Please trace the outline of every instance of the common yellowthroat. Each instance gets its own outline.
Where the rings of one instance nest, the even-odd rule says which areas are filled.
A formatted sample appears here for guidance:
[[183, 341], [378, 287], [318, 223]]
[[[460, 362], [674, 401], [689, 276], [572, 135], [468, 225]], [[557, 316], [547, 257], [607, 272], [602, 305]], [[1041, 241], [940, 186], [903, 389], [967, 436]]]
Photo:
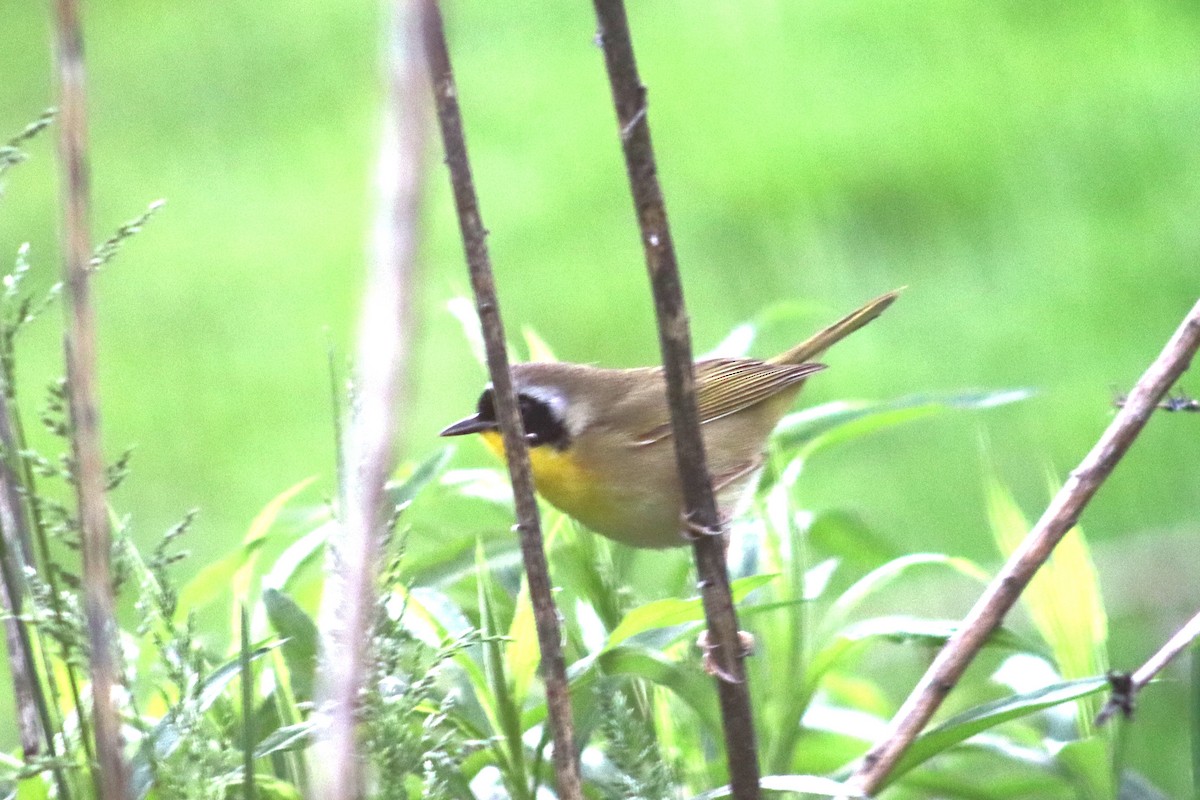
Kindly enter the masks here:
[[[681, 520], [682, 501], [662, 367], [608, 369], [575, 363], [543, 362], [513, 365], [511, 373], [530, 450], [531, 467], [536, 488], [550, 503], [596, 532], [634, 547], [661, 548], [687, 544]], [[826, 367], [809, 361], [880, 314], [898, 297], [898, 290], [875, 299], [796, 346], [771, 359], [722, 358], [700, 361], [695, 366], [697, 403], [710, 475], [723, 512], [732, 511], [763, 463], [767, 438], [789, 408], [807, 378]], [[476, 413], [445, 428], [440, 435], [451, 436], [479, 433], [490, 450], [504, 457], [491, 385], [480, 396]]]

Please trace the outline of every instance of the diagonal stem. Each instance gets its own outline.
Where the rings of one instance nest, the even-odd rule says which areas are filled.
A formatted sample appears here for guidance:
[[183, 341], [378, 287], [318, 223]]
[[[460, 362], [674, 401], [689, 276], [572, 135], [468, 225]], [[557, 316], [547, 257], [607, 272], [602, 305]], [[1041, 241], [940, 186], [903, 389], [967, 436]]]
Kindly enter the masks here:
[[866, 755], [848, 785], [869, 796], [884, 786], [889, 773], [916, 738], [994, 630], [999, 626], [1038, 568], [1048, 559], [1054, 547], [1075, 524], [1085, 507], [1138, 436], [1162, 398], [1187, 368], [1200, 343], [1200, 300], [1196, 303], [1155, 361], [1147, 369], [1107, 429], [1052, 500], [1046, 510], [935, 659], [891, 723], [888, 734]]
[[425, 45], [437, 114], [474, 296], [484, 336], [486, 354], [514, 497], [517, 525], [541, 654], [549, 721], [554, 740], [553, 759], [559, 798], [579, 800], [582, 794], [557, 610], [554, 604], [524, 430], [515, 397], [491, 263], [471, 171], [442, 17], [436, 0], [424, 0]]

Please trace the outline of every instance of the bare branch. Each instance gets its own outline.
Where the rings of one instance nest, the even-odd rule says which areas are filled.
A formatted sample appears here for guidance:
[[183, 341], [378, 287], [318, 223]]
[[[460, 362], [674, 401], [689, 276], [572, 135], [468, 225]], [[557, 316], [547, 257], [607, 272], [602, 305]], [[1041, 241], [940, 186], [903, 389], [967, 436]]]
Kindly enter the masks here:
[[1137, 694], [1178, 655], [1200, 637], [1200, 613], [1197, 613], [1181, 628], [1133, 674], [1125, 676], [1124, 680], [1113, 680], [1113, 693], [1109, 700], [1096, 716], [1095, 722], [1097, 726], [1103, 725], [1112, 716], [1119, 711], [1128, 717], [1132, 716]]
[[879, 789], [898, 760], [927, 723], [996, 627], [1014, 604], [1038, 568], [1044, 563], [1062, 537], [1075, 525], [1084, 508], [1127, 451], [1167, 392], [1188, 366], [1200, 342], [1200, 302], [1196, 303], [1156, 360], [1142, 376], [1102, 436], [1069, 477], [1020, 546], [991, 583], [924, 675], [891, 723], [888, 734], [865, 757], [848, 784], [868, 795]]
[[342, 510], [343, 539], [334, 554], [334, 570], [321, 617], [327, 634], [324, 656], [326, 682], [321, 691], [330, 711], [321, 779], [328, 782], [318, 796], [347, 800], [361, 797], [362, 778], [356, 740], [358, 699], [364, 687], [376, 601], [380, 542], [393, 510], [385, 508], [385, 484], [394, 467], [398, 423], [396, 411], [402, 407], [411, 337], [419, 219], [425, 170], [426, 119], [420, 98], [425, 79], [420, 57], [418, 0], [399, 0], [392, 6], [388, 45], [388, 104], [377, 172], [380, 194], [374, 253], [366, 283], [355, 364], [356, 401], [345, 440]]
[[436, 0], [424, 0], [425, 44], [439, 123], [478, 315], [482, 326], [486, 354], [514, 497], [517, 525], [541, 654], [549, 720], [553, 737], [553, 760], [559, 797], [575, 800], [582, 797], [579, 767], [576, 758], [570, 702], [557, 613], [552, 595], [524, 430], [515, 397], [492, 270], [468, 156], [454, 79], [441, 14]]
[[617, 116], [618, 126], [654, 298], [678, 466], [688, 525], [702, 534], [694, 538], [693, 547], [708, 630], [708, 657], [714, 661], [733, 796], [740, 800], [759, 796], [759, 772], [751, 706], [725, 558], [721, 523], [706, 463], [696, 403], [691, 340], [679, 273], [657, 172], [648, 122], [646, 91], [639, 78], [623, 0], [593, 0], [599, 28], [598, 39], [603, 51]]

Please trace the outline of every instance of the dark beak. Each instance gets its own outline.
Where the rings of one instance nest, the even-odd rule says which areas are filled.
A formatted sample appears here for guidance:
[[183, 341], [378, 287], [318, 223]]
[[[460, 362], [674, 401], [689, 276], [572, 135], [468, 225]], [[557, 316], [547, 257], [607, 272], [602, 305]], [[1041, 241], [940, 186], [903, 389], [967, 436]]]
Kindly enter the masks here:
[[498, 426], [495, 421], [481, 419], [478, 414], [461, 420], [452, 424], [441, 431], [439, 435], [444, 437], [466, 435], [491, 430], [496, 430]]

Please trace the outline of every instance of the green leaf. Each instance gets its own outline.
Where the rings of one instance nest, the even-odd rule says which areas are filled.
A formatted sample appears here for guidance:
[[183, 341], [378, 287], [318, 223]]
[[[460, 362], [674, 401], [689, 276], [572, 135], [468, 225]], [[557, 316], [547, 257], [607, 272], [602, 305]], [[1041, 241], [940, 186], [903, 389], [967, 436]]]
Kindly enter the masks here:
[[961, 713], [917, 738], [901, 758], [885, 782], [885, 786], [897, 780], [909, 771], [966, 739], [999, 724], [1035, 713], [1059, 704], [1102, 692], [1110, 685], [1106, 677], [1092, 677], [1051, 685], [1032, 692], [1015, 695], [980, 705]]
[[[721, 719], [713, 687], [713, 680], [699, 669], [699, 658], [691, 665], [675, 662], [656, 650], [634, 644], [623, 644], [608, 649], [596, 655], [589, 656], [571, 665], [567, 672], [573, 695], [591, 690], [598, 674], [610, 676], [623, 675], [642, 679], [667, 689], [692, 709], [709, 733], [719, 737], [721, 730]], [[527, 727], [545, 718], [545, 707], [544, 703], [526, 715], [525, 722]]]
[[297, 701], [302, 702], [312, 700], [319, 642], [318, 630], [314, 622], [290, 597], [275, 589], [266, 589], [263, 595], [263, 601], [269, 621], [278, 635], [284, 640], [281, 649], [292, 691]]
[[[132, 795], [139, 800], [144, 800], [154, 784], [154, 765], [174, 752], [181, 738], [172, 713], [168, 712], [142, 741], [131, 761], [131, 773], [130, 786]], [[198, 711], [202, 713], [208, 710], [223, 693], [230, 681], [239, 676], [243, 666], [243, 659], [240, 655], [223, 664], [215, 670], [197, 687], [195, 700]], [[257, 646], [249, 655], [249, 662], [256, 661], [282, 645], [281, 641], [276, 640]]]
[[[257, 555], [266, 541], [268, 532], [285, 504], [316, 479], [311, 477], [296, 484], [273, 498], [255, 518], [238, 548], [200, 570], [180, 591], [176, 621], [181, 622], [188, 613], [201, 609], [217, 599], [225, 600], [230, 597], [231, 586], [234, 600], [245, 600]], [[237, 630], [236, 611], [229, 630]]]
[[528, 361], [535, 362], [554, 362], [558, 361], [552, 349], [534, 329], [528, 326], [522, 326], [522, 333], [526, 346], [526, 351], [528, 355]]
[[390, 481], [385, 487], [385, 492], [392, 507], [402, 509], [410, 505], [419, 492], [439, 476], [452, 457], [454, 449], [451, 445], [438, 450], [432, 455], [415, 467], [408, 477], [399, 481]]
[[1120, 800], [1170, 800], [1168, 795], [1150, 782], [1146, 777], [1134, 771], [1126, 769], [1121, 773], [1119, 791], [1118, 796]]
[[462, 296], [449, 299], [446, 306], [450, 314], [458, 321], [473, 358], [480, 365], [486, 365], [486, 351], [479, 319], [473, 303], [467, 298]]
[[806, 539], [813, 549], [820, 553], [838, 557], [852, 574], [860, 574], [874, 569], [902, 555], [903, 551], [886, 538], [881, 536], [860, 520], [844, 512], [832, 511], [819, 513], [807, 528]]
[[265, 774], [255, 774], [252, 779], [253, 793], [245, 786], [245, 782], [240, 780], [233, 782], [228, 787], [226, 797], [232, 797], [236, 791], [240, 795], [257, 797], [261, 800], [301, 800], [302, 796], [297, 788], [289, 782]]
[[487, 681], [487, 691], [477, 691], [478, 700], [483, 707], [499, 739], [497, 746], [498, 766], [506, 775], [508, 785], [520, 793], [521, 798], [525, 797], [529, 784], [520, 711], [515, 702], [499, 639], [501, 634], [492, 596], [495, 585], [481, 545], [476, 552], [478, 602], [483, 636], [484, 670]]
[[263, 576], [262, 585], [281, 591], [293, 592], [297, 579], [309, 568], [320, 563], [324, 555], [324, 547], [330, 536], [336, 534], [338, 529], [336, 520], [328, 519], [286, 547]]
[[[629, 611], [618, 626], [610, 633], [606, 646], [611, 648], [631, 637], [649, 630], [697, 622], [705, 619], [701, 597], [686, 599], [669, 598], [650, 602]], [[739, 603], [752, 592], [776, 579], [777, 574], [749, 576], [732, 581], [731, 587], [734, 603]]]
[[263, 758], [276, 753], [304, 749], [311, 743], [315, 722], [311, 719], [303, 722], [278, 728], [260, 742], [254, 753], [255, 758]]
[[309, 477], [293, 485], [272, 499], [253, 520], [243, 539], [242, 548], [243, 560], [232, 577], [231, 583], [234, 600], [245, 603], [248, 597], [258, 553], [265, 542], [281, 511], [293, 498], [315, 481], [315, 477]]
[[856, 438], [923, 417], [956, 409], [972, 410], [985, 409], [1026, 399], [1034, 393], [1029, 389], [965, 392], [941, 394], [917, 394], [877, 403], [840, 401], [810, 408], [789, 415], [782, 420], [775, 433], [777, 443], [787, 449], [800, 448], [805, 458], [823, 447]]
[[984, 584], [988, 581], [988, 574], [968, 559], [936, 553], [906, 555], [886, 563], [859, 579], [834, 601], [822, 624], [822, 630], [829, 631], [839, 629], [845, 626], [854, 612], [869, 598], [887, 589], [896, 581], [906, 576], [913, 570], [932, 567], [948, 569]]
[[[768, 775], [760, 778], [759, 784], [762, 789], [771, 792], [777, 792], [835, 797], [860, 798], [867, 796], [840, 782], [825, 777], [810, 775]], [[696, 796], [692, 800], [718, 800], [732, 796], [731, 787], [725, 786]]]
[[1100, 737], [1071, 741], [1062, 747], [1057, 754], [1057, 760], [1077, 788], [1080, 797], [1093, 798], [1097, 800], [1114, 800], [1117, 794], [1111, 756], [1105, 739]]
[[[958, 620], [929, 619], [905, 615], [893, 615], [867, 619], [850, 625], [837, 633], [830, 642], [812, 657], [807, 672], [807, 678], [811, 691], [826, 672], [848, 656], [875, 641], [884, 641], [896, 644], [915, 644], [933, 648], [941, 648], [961, 624]], [[1037, 652], [1036, 646], [1006, 628], [998, 628], [989, 637], [985, 646], [1005, 648], [1020, 652]]]
[[746, 357], [756, 336], [756, 327], [752, 324], [744, 323], [734, 327], [726, 337], [714, 347], [702, 355], [698, 360], [721, 358], [741, 358]]
[[527, 580], [523, 579], [517, 598], [512, 621], [508, 633], [505, 649], [506, 666], [512, 687], [513, 701], [518, 708], [523, 706], [540, 661], [540, 647], [537, 635], [534, 613]]
[[[1081, 529], [1077, 527], [1068, 531], [1022, 593], [1022, 601], [1028, 610], [1036, 628], [1051, 650], [1060, 674], [1067, 680], [1108, 672], [1107, 619], [1101, 596], [1098, 576]], [[1019, 547], [1030, 527], [1010, 493], [992, 476], [986, 482], [988, 513], [991, 527], [1001, 553], [1007, 557]], [[1079, 704], [1077, 718], [1081, 739], [1092, 735], [1094, 718], [1099, 709], [1099, 697]]]
[[17, 784], [15, 796], [15, 800], [46, 800], [49, 796], [49, 783], [39, 776], [22, 779]]

